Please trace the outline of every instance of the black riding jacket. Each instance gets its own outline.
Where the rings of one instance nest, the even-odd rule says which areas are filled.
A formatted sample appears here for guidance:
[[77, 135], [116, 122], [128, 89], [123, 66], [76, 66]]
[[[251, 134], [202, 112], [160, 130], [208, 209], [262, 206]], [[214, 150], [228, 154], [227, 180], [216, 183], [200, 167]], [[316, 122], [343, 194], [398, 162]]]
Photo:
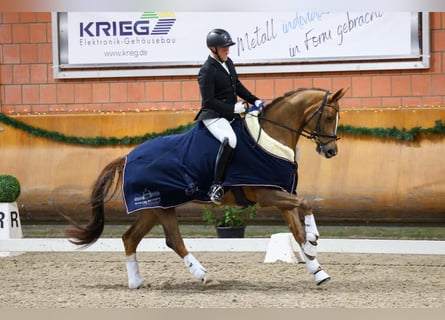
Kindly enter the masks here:
[[249, 91], [239, 80], [232, 60], [229, 57], [226, 64], [230, 72], [230, 76], [220, 62], [209, 56], [201, 68], [198, 75], [198, 79], [202, 101], [202, 105], [201, 109], [194, 120], [200, 120], [225, 117], [229, 121], [235, 117], [234, 110], [234, 106], [237, 101], [237, 96], [253, 105], [258, 98]]

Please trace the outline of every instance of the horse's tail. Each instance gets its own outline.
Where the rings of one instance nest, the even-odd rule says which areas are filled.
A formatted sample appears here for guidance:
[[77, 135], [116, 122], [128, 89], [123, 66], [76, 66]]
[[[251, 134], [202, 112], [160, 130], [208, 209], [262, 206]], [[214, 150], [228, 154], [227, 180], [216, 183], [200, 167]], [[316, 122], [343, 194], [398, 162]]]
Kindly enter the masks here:
[[[91, 202], [92, 216], [87, 225], [82, 226], [74, 221], [70, 218], [66, 217], [71, 223], [71, 227], [65, 230], [65, 235], [71, 239], [72, 244], [88, 246], [98, 240], [104, 229], [104, 202], [108, 201], [115, 195], [122, 180], [122, 170], [125, 163], [125, 157], [119, 157], [107, 165], [102, 171], [94, 184], [90, 200]], [[113, 184], [116, 185], [110, 195]]]

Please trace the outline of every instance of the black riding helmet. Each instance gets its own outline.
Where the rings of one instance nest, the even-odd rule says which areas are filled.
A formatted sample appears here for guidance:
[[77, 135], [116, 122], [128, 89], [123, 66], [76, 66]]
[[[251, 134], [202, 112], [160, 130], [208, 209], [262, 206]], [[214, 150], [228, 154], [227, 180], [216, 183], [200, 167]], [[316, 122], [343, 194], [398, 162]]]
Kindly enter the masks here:
[[226, 31], [222, 29], [213, 29], [208, 33], [207, 38], [207, 47], [226, 47], [230, 46], [235, 45], [229, 33]]

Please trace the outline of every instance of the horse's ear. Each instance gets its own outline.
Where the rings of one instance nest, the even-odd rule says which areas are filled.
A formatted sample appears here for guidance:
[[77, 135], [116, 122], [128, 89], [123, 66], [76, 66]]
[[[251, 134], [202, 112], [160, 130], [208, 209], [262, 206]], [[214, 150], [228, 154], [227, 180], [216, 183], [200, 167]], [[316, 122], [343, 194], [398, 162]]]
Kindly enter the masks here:
[[341, 89], [340, 89], [332, 95], [331, 96], [331, 101], [339, 101], [345, 94], [349, 89], [350, 88], [343, 88]]

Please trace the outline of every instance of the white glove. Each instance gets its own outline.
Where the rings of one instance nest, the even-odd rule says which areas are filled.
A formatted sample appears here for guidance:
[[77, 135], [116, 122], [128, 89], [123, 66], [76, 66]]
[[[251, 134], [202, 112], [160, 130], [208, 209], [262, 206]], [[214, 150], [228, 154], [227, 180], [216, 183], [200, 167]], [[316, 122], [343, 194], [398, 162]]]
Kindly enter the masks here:
[[254, 103], [254, 105], [258, 108], [262, 108], [264, 106], [265, 102], [262, 100], [256, 100]]
[[234, 106], [234, 113], [240, 114], [241, 113], [245, 112], [245, 104], [242, 102], [237, 102]]
[[264, 106], [264, 101], [262, 100], [255, 100], [254, 105], [249, 108], [248, 112], [258, 111], [262, 111], [261, 110]]

